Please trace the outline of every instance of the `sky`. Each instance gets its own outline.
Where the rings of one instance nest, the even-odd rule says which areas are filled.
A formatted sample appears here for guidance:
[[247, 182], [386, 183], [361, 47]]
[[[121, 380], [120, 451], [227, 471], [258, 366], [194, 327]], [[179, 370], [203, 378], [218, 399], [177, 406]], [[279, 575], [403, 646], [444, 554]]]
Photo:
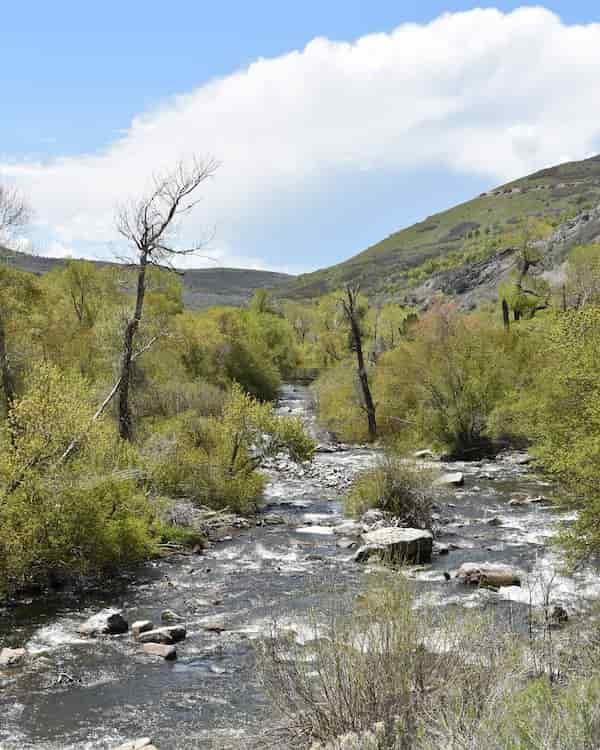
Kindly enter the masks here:
[[24, 1], [3, 6], [0, 30], [0, 180], [19, 186], [35, 211], [24, 246], [44, 255], [108, 258], [123, 254], [113, 222], [118, 205], [147, 191], [153, 174], [163, 173], [179, 159], [214, 156], [221, 164], [213, 180], [202, 186], [202, 202], [179, 229], [182, 246], [202, 236], [211, 238], [202, 258], [186, 260], [192, 266], [222, 265], [302, 272], [342, 261], [392, 232], [498, 184], [559, 161], [584, 158], [600, 151], [600, 5], [592, 0], [548, 0], [544, 5], [430, 0], [340, 0], [291, 2], [222, 0], [218, 3], [184, 0], [173, 3], [104, 0], [100, 3]]

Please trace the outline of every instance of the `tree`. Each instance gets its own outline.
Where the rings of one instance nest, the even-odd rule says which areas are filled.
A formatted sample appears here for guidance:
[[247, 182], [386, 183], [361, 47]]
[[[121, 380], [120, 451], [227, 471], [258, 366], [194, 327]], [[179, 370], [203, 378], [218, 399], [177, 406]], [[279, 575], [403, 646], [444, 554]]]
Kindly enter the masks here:
[[372, 441], [377, 437], [376, 408], [372, 396], [363, 351], [363, 334], [361, 328], [361, 312], [358, 304], [359, 286], [348, 284], [345, 290], [345, 297], [341, 301], [345, 316], [350, 326], [353, 346], [357, 361], [357, 370], [363, 398], [363, 405], [367, 415], [369, 436]]
[[173, 171], [163, 176], [155, 177], [152, 191], [145, 197], [121, 209], [117, 221], [117, 230], [135, 249], [138, 257], [137, 269], [136, 299], [133, 314], [125, 326], [118, 389], [118, 417], [120, 437], [125, 440], [132, 440], [132, 423], [129, 397], [134, 346], [134, 342], [143, 315], [147, 269], [149, 265], [167, 263], [175, 257], [192, 254], [200, 249], [199, 245], [186, 249], [175, 249], [172, 244], [173, 231], [178, 220], [191, 211], [198, 201], [191, 198], [199, 186], [214, 174], [219, 165], [213, 159], [203, 161], [193, 160], [189, 165], [181, 161]]
[[[0, 184], [0, 238], [6, 236], [9, 240], [13, 231], [25, 225], [29, 218], [29, 210], [27, 204], [17, 190]], [[0, 377], [7, 415], [14, 400], [15, 394], [14, 379], [10, 364], [7, 347], [5, 321], [3, 311], [0, 307]]]

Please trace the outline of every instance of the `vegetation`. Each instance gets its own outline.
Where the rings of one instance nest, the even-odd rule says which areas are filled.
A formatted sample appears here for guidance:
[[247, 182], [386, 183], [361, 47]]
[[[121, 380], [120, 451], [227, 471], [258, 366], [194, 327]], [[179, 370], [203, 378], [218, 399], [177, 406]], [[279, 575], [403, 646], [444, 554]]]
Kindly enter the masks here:
[[432, 499], [430, 490], [431, 478], [427, 472], [415, 468], [392, 453], [382, 460], [378, 466], [360, 475], [354, 482], [345, 500], [345, 511], [352, 516], [359, 517], [366, 511], [373, 508], [389, 513], [399, 519], [407, 526], [413, 528], [427, 529], [431, 528]]
[[[177, 216], [177, 198], [185, 199], [185, 187], [202, 181], [206, 172], [193, 171], [191, 184], [186, 170], [159, 182], [146, 207], [122, 215], [121, 225], [140, 252], [138, 267], [102, 265], [72, 260], [40, 277], [0, 264], [0, 596], [28, 585], [44, 586], [79, 576], [116, 571], [121, 565], [153, 555], [162, 541], [201, 542], [197, 530], [170, 528], [164, 520], [174, 499], [240, 512], [253, 512], [265, 482], [259, 470], [264, 458], [283, 449], [301, 461], [310, 457], [314, 446], [297, 419], [275, 417], [271, 404], [281, 382], [300, 362], [291, 324], [272, 308], [263, 292], [245, 308], [214, 308], [200, 313], [184, 309], [180, 276], [154, 263], [173, 248], [167, 239], [168, 221], [162, 234], [156, 232], [170, 215]], [[138, 219], [149, 222], [142, 234]]]
[[312, 640], [302, 647], [274, 626], [272, 637], [262, 648], [262, 681], [279, 713], [278, 738], [285, 746], [321, 750], [515, 750], [546, 748], [550, 750], [588, 750], [600, 742], [599, 682], [597, 675], [599, 653], [597, 642], [571, 643], [563, 650], [553, 643], [551, 631], [543, 627], [527, 639], [488, 617], [474, 615], [452, 616], [415, 608], [412, 590], [403, 575], [390, 582], [375, 581], [351, 613], [335, 612], [329, 617], [312, 615]]

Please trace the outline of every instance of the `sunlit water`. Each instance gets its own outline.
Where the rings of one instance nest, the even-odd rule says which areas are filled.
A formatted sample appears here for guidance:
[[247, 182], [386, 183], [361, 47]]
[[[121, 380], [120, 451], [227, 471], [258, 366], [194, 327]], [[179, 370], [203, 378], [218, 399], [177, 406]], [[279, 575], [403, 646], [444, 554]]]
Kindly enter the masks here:
[[[274, 476], [266, 492], [263, 512], [283, 514], [287, 524], [232, 532], [230, 541], [219, 542], [203, 556], [182, 556], [146, 565], [99, 590], [75, 597], [68, 594], [0, 610], [0, 645], [25, 646], [30, 654], [26, 666], [0, 672], [0, 747], [4, 750], [29, 749], [110, 748], [129, 738], [151, 735], [160, 750], [239, 750], [250, 747], [269, 720], [268, 706], [257, 684], [253, 643], [270, 631], [274, 617], [301, 642], [311, 637], [310, 612], [323, 612], [336, 600], [350, 601], [363, 588], [365, 571], [352, 561], [353, 551], [339, 547], [336, 528], [345, 520], [332, 476], [333, 469], [345, 474], [370, 466], [377, 456], [367, 449], [352, 449], [341, 452], [317, 454], [318, 476]], [[543, 505], [509, 506], [508, 501], [517, 492], [552, 495], [551, 489], [520, 465], [500, 461], [445, 465], [465, 473], [465, 485], [440, 503], [440, 542], [452, 546], [448, 556], [435, 556], [432, 565], [410, 572], [416, 582], [418, 607], [431, 604], [518, 609], [542, 600], [551, 578], [554, 600], [573, 611], [587, 606], [600, 592], [599, 582], [590, 570], [571, 577], [560, 573], [560, 559], [547, 545], [555, 520], [562, 518]], [[169, 663], [146, 656], [129, 635], [95, 639], [80, 638], [77, 629], [84, 619], [107, 605], [122, 608], [130, 622], [145, 618], [160, 624], [160, 614], [166, 607], [185, 617], [189, 636], [178, 648], [178, 661]], [[471, 560], [509, 563], [524, 572], [523, 586], [490, 591], [469, 588], [446, 582], [443, 573]], [[280, 413], [302, 414], [316, 435], [307, 388], [287, 385], [281, 394]], [[206, 631], [202, 626], [218, 618], [227, 629], [221, 635]]]

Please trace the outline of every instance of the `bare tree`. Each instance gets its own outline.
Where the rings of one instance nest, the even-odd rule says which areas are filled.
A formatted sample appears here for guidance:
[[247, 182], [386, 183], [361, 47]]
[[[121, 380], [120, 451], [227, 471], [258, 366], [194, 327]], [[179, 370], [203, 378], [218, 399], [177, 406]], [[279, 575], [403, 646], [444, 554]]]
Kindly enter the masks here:
[[346, 284], [345, 297], [341, 301], [345, 316], [350, 326], [353, 345], [357, 360], [357, 368], [363, 399], [364, 408], [367, 414], [369, 436], [372, 441], [377, 437], [376, 408], [371, 393], [362, 345], [363, 336], [360, 323], [360, 315], [358, 307], [359, 285]]
[[[16, 189], [0, 184], [0, 241], [5, 237], [8, 241], [13, 231], [24, 226], [29, 221], [29, 209], [26, 202]], [[15, 395], [15, 384], [8, 354], [6, 337], [5, 311], [0, 304], [0, 378], [6, 415], [11, 408]]]
[[189, 255], [200, 250], [200, 244], [186, 249], [175, 249], [172, 243], [178, 220], [191, 211], [198, 202], [192, 196], [200, 185], [215, 173], [219, 163], [211, 159], [200, 161], [194, 159], [191, 163], [181, 162], [168, 174], [154, 178], [153, 188], [147, 196], [121, 209], [117, 218], [117, 230], [135, 248], [137, 255], [137, 275], [136, 298], [133, 314], [125, 326], [118, 390], [118, 408], [119, 434], [122, 439], [132, 440], [132, 423], [129, 397], [132, 365], [134, 353], [133, 344], [142, 318], [146, 288], [146, 273], [148, 265], [168, 264], [177, 256]]

